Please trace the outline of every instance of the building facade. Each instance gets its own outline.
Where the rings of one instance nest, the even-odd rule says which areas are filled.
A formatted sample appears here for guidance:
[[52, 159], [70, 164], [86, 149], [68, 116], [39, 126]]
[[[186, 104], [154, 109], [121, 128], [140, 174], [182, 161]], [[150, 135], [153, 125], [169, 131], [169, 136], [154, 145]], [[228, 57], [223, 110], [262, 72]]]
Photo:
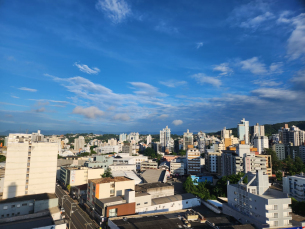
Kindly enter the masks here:
[[290, 196], [295, 198], [300, 201], [305, 201], [305, 178], [304, 173], [299, 174], [301, 175], [289, 176], [283, 177], [283, 192], [288, 194]]
[[241, 141], [245, 141], [245, 144], [249, 145], [249, 121], [246, 121], [244, 117], [240, 122], [237, 127], [239, 140]]
[[195, 174], [195, 175], [201, 172], [200, 160], [201, 156], [199, 155], [201, 155], [199, 150], [194, 148], [189, 148], [186, 153], [187, 163], [186, 168], [187, 166], [187, 174]]
[[193, 133], [190, 133], [188, 129], [187, 132], [184, 133], [183, 138], [183, 150], [187, 150], [189, 145], [193, 146], [194, 143], [193, 138]]

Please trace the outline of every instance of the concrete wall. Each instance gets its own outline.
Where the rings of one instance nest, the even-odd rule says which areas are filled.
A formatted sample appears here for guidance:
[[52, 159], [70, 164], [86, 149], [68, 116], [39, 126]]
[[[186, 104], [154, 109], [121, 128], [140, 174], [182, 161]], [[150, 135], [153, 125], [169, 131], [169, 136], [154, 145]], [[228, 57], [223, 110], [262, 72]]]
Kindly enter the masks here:
[[140, 208], [136, 208], [136, 212], [139, 214], [146, 214], [151, 213], [164, 212], [180, 210], [182, 209], [195, 207], [201, 205], [201, 200], [198, 198], [193, 198], [191, 199], [183, 200], [167, 203], [162, 204], [158, 205], [147, 206]]
[[54, 199], [39, 200], [35, 201], [34, 208], [34, 213], [36, 213], [40, 211], [44, 210], [58, 206], [58, 198], [52, 198]]
[[145, 195], [137, 196], [135, 198], [136, 205], [136, 209], [145, 207], [150, 206], [151, 206], [151, 195], [147, 194], [149, 195]]
[[[135, 184], [134, 180], [129, 180], [131, 181], [126, 181], [114, 182], [115, 186], [114, 191], [115, 189], [114, 196], [126, 195], [125, 194], [125, 190], [131, 189], [134, 190], [135, 188]], [[103, 184], [99, 184], [99, 191], [96, 187], [96, 192], [98, 191], [98, 196], [95, 197], [101, 199], [103, 198], [107, 198], [110, 197], [110, 189], [111, 183], [101, 183]]]
[[34, 211], [34, 200], [26, 200], [28, 201], [23, 201], [7, 203], [0, 203], [0, 218], [2, 219], [8, 217], [16, 216], [20, 216], [33, 213]]
[[147, 193], [149, 193], [150, 194], [152, 199], [162, 197], [174, 195], [174, 186], [167, 186], [163, 187], [159, 187], [147, 189]]

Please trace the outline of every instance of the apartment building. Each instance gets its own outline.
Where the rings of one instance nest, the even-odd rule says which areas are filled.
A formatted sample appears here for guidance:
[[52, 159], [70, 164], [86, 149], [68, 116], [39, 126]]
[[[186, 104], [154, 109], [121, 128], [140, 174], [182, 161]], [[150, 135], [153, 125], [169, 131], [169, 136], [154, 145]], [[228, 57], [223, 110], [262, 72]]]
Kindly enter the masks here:
[[299, 153], [303, 162], [305, 163], [305, 145], [301, 145], [300, 147], [299, 145]]
[[141, 165], [141, 170], [152, 169], [158, 169], [158, 165], [157, 161], [147, 160], [149, 161], [145, 161], [141, 162], [140, 167]]
[[187, 133], [186, 131], [183, 135], [183, 150], [187, 150], [189, 145], [193, 146], [194, 142], [193, 138], [193, 134], [192, 132], [191, 134], [187, 128]]
[[132, 170], [136, 171], [136, 165], [134, 164], [117, 164], [115, 165], [110, 165], [109, 168], [110, 168], [112, 172], [117, 171], [132, 171]]
[[285, 153], [285, 145], [282, 143], [277, 143], [273, 145], [272, 144], [272, 149], [275, 151], [277, 156], [279, 160], [284, 160], [286, 158]]
[[221, 156], [221, 167], [222, 165], [221, 174], [223, 176], [229, 176], [227, 175], [237, 174], [244, 171], [243, 164], [243, 157], [241, 157], [234, 152], [236, 151], [230, 150], [223, 150]]
[[[266, 164], [266, 173], [270, 178], [272, 175], [272, 164], [271, 155], [256, 155], [257, 158], [262, 158], [266, 159], [264, 160]], [[264, 168], [263, 170], [265, 171]]]
[[146, 144], [148, 145], [152, 142], [152, 138], [151, 135], [148, 135], [146, 139]]
[[[249, 172], [254, 173], [258, 170], [264, 171], [263, 172], [263, 174], [266, 174], [270, 176], [273, 175], [269, 169], [267, 173], [268, 160], [268, 157], [264, 157], [266, 155], [263, 155], [263, 157], [259, 157], [258, 155], [255, 155], [255, 153], [251, 153], [244, 157], [244, 171], [245, 173]], [[269, 171], [269, 175], [268, 173]]]
[[94, 168], [101, 167], [99, 168], [104, 168], [105, 171], [108, 167], [108, 166], [113, 164], [113, 157], [109, 157], [108, 155], [98, 155], [93, 158], [93, 162], [92, 160], [88, 161], [87, 160], [84, 164], [85, 167]]
[[257, 152], [258, 150], [259, 154], [262, 154], [264, 151], [264, 149], [268, 149], [269, 147], [269, 141], [268, 137], [264, 136], [255, 136], [253, 139], [254, 144], [254, 148], [257, 148]]
[[269, 188], [268, 175], [264, 175], [261, 169], [254, 174], [249, 172], [244, 176], [248, 176], [248, 183], [244, 184], [242, 178], [238, 184], [228, 184], [227, 186], [228, 204], [223, 204], [223, 213], [232, 216], [243, 224], [252, 223], [258, 228], [272, 228], [283, 227], [281, 228], [291, 227], [290, 219], [292, 219], [291, 214], [291, 209], [289, 205], [291, 201], [287, 194], [274, 189]]
[[186, 173], [184, 172], [185, 170], [184, 163], [174, 162], [176, 161], [171, 161], [170, 164], [170, 171], [172, 175], [177, 175], [175, 174], [182, 176]]
[[141, 162], [148, 161], [148, 157], [146, 156], [126, 156], [120, 157], [121, 156], [113, 158], [113, 163], [114, 165], [119, 164], [134, 164], [136, 165], [136, 169], [139, 170], [141, 169]]
[[171, 152], [173, 147], [173, 145], [171, 143], [171, 132], [170, 127], [169, 129], [167, 125], [163, 130], [160, 130], [160, 139], [161, 151], [164, 152], [168, 151]]
[[61, 166], [60, 177], [60, 182], [66, 186], [68, 185], [73, 186], [77, 186], [87, 184], [89, 179], [96, 179], [102, 177], [100, 176], [104, 174], [104, 168], [91, 168], [79, 166], [63, 166], [62, 168]]
[[246, 121], [244, 117], [240, 122], [237, 127], [239, 140], [241, 141], [245, 141], [245, 144], [248, 145], [249, 143], [249, 121]]
[[300, 201], [305, 201], [305, 177], [304, 173], [299, 174], [301, 175], [297, 175], [291, 176], [283, 177], [283, 192], [286, 193], [290, 196], [295, 198]]
[[200, 160], [201, 156], [199, 155], [201, 155], [199, 150], [194, 148], [189, 148], [186, 153], [187, 163], [187, 174], [193, 174], [195, 175], [201, 172]]
[[135, 190], [135, 184], [134, 180], [124, 177], [115, 177], [111, 178], [110, 177], [106, 178], [92, 179], [88, 181], [87, 197], [87, 201], [94, 207], [95, 199], [101, 199], [119, 196], [124, 196], [127, 189], [128, 190]]
[[200, 131], [199, 133], [198, 131], [197, 138], [198, 148], [201, 154], [205, 152], [205, 146], [206, 142], [205, 140], [206, 138], [206, 134], [204, 132]]
[[34, 142], [32, 139], [32, 134], [9, 134], [7, 145], [8, 145], [6, 159], [5, 178], [3, 188], [3, 199], [35, 194], [46, 193], [55, 193], [56, 173], [57, 165], [58, 143], [41, 142], [37, 140], [43, 139], [39, 132], [33, 136]]
[[123, 133], [119, 135], [119, 141], [122, 142], [126, 141], [127, 139], [127, 134]]
[[211, 173], [217, 175], [221, 175], [221, 169], [222, 153], [218, 152], [207, 152], [205, 156], [206, 160], [206, 170]]
[[74, 139], [74, 150], [79, 151], [82, 149], [84, 149], [85, 144], [85, 140], [83, 136], [79, 136], [79, 137]]

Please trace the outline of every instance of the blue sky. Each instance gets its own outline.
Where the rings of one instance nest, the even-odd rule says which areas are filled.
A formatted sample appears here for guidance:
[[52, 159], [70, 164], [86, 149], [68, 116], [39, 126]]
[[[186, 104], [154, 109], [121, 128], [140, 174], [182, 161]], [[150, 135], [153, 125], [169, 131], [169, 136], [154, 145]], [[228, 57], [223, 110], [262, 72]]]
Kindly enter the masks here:
[[31, 129], [79, 131], [85, 130], [112, 132], [139, 131], [156, 132], [168, 125], [174, 131], [189, 129], [194, 132], [202, 130], [207, 132], [218, 130], [224, 127], [235, 127], [244, 116], [252, 125], [258, 122], [262, 124], [305, 119], [305, 5], [303, 1], [195, 1], [103, 0], [13, 1], [3, 0], [0, 7], [0, 72], [1, 78], [0, 131]]

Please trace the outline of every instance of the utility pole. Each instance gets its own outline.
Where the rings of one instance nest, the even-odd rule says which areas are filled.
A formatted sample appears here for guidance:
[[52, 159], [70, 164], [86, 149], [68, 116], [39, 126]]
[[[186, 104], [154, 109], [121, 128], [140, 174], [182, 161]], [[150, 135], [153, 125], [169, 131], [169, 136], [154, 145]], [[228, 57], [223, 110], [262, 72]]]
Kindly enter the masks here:
[[65, 196], [69, 196], [67, 195], [63, 195], [62, 198], [62, 209], [63, 207], [63, 202], [65, 198]]
[[72, 211], [73, 205], [73, 204], [77, 204], [75, 203], [71, 203], [70, 214], [70, 218], [69, 229], [71, 229], [72, 217], [72, 213], [75, 213], [73, 212], [77, 211], [77, 209], [74, 211]]

